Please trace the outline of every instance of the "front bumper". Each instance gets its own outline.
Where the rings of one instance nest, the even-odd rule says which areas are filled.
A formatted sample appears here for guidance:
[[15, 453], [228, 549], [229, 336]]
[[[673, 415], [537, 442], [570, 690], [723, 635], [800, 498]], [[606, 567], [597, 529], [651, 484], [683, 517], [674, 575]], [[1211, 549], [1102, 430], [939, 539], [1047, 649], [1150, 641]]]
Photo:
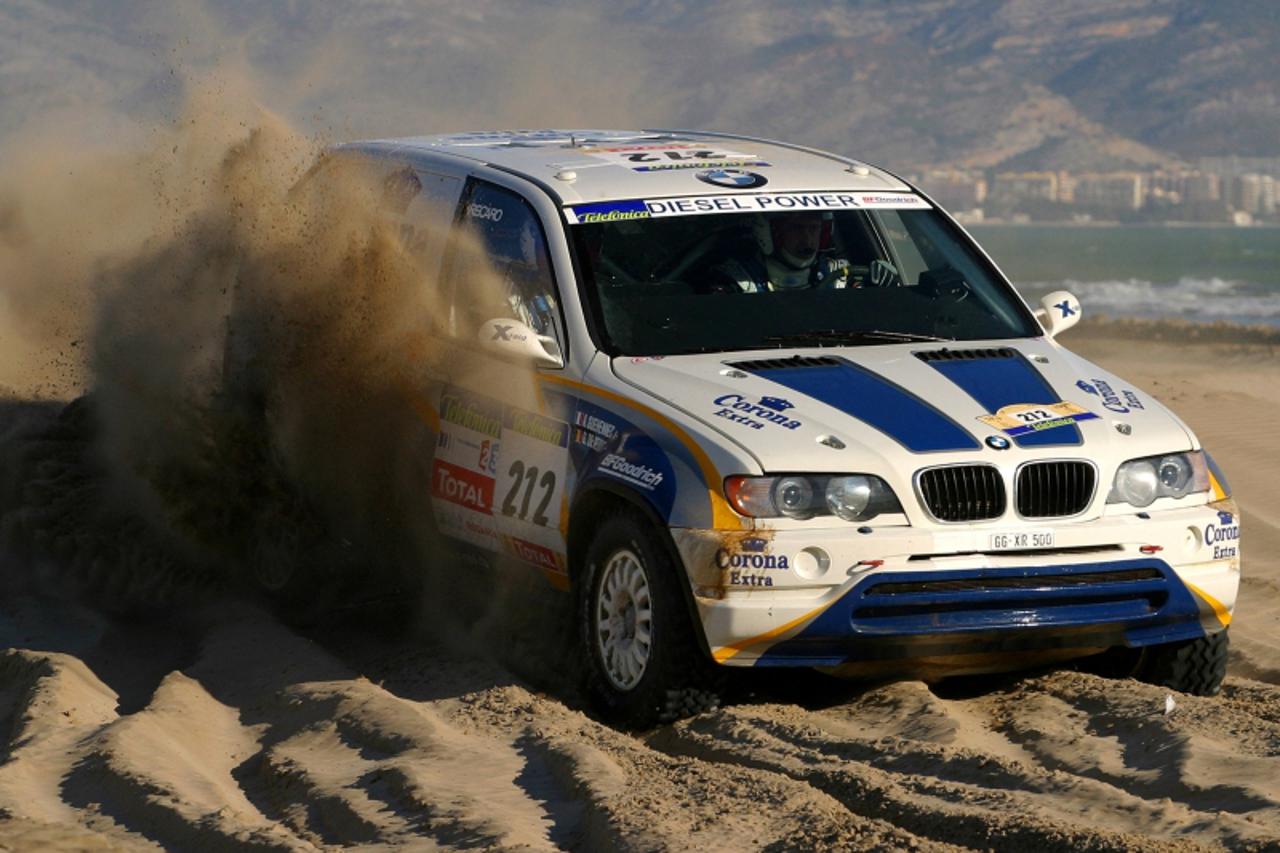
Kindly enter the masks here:
[[[990, 656], [1030, 660], [1029, 655], [1070, 657], [1118, 646], [1137, 647], [1196, 638], [1222, 630], [1230, 621], [1240, 580], [1239, 522], [1233, 506], [1222, 503], [1141, 515], [1129, 514], [1079, 521], [1026, 525], [1026, 530], [1054, 529], [1054, 547], [1013, 552], [988, 550], [992, 533], [1009, 529], [998, 525], [950, 525], [938, 528], [803, 529], [735, 531], [676, 530], [672, 532], [692, 582], [700, 620], [713, 658], [725, 665], [847, 667], [854, 664], [874, 664], [873, 669], [909, 671], [926, 662], [951, 661], [956, 672], [1001, 668]], [[1235, 536], [1228, 544], [1219, 537], [1228, 516]]]

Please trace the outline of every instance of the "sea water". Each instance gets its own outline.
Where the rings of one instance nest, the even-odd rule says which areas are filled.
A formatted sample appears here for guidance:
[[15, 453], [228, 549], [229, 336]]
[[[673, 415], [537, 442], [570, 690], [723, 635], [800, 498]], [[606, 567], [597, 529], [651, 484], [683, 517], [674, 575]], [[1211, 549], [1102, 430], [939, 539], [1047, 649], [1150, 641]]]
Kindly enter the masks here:
[[1212, 322], [1219, 321], [1280, 327], [1280, 227], [1037, 224], [1033, 225], [972, 225], [969, 230], [1033, 306], [1047, 292], [1064, 288], [1078, 296], [1086, 314]]

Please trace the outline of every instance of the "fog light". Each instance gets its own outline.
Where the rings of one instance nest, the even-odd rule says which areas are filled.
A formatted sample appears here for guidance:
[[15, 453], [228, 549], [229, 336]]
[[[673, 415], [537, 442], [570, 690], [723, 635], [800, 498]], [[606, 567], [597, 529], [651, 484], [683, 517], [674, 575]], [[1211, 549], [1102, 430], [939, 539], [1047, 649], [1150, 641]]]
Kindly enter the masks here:
[[826, 551], [817, 547], [808, 547], [796, 554], [792, 564], [797, 577], [808, 580], [815, 580], [826, 574], [830, 566], [830, 558]]

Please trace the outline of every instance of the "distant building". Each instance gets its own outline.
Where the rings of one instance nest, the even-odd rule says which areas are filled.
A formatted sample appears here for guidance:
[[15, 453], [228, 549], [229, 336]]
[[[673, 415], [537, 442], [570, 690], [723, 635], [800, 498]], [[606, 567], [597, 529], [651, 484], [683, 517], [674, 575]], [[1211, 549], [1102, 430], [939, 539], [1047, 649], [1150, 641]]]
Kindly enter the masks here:
[[1255, 216], [1262, 215], [1270, 216], [1275, 214], [1277, 197], [1276, 179], [1270, 175], [1254, 174], [1242, 174], [1231, 179], [1228, 202], [1234, 210]]
[[1228, 177], [1235, 177], [1247, 174], [1262, 174], [1280, 178], [1280, 157], [1248, 157], [1230, 155], [1214, 157], [1202, 157], [1199, 161], [1199, 167], [1201, 171]]
[[958, 170], [939, 169], [926, 172], [918, 179], [921, 188], [946, 208], [953, 211], [972, 211], [980, 209], [987, 196], [988, 186], [986, 179], [982, 175]]
[[1074, 203], [1079, 206], [1108, 210], [1117, 210], [1136, 211], [1142, 207], [1146, 196], [1144, 174], [1136, 172], [1112, 172], [1110, 173], [1088, 173], [1077, 176], [1074, 182]]
[[1280, 157], [1226, 157], [1200, 158], [1198, 169], [1176, 164], [1145, 172], [1125, 170], [1073, 174], [1067, 171], [1006, 171], [993, 173], [951, 168], [930, 168], [910, 178], [946, 208], [971, 223], [988, 219], [1015, 221], [1093, 221], [1099, 219], [1130, 221], [1195, 221], [1208, 222], [1275, 221], [1280, 218]]
[[1221, 180], [1218, 174], [1197, 171], [1184, 174], [1183, 200], [1188, 203], [1198, 203], [1217, 202], [1221, 200]]
[[1059, 175], [1054, 172], [1001, 172], [996, 175], [993, 194], [1003, 202], [1042, 201], [1055, 202], [1059, 201]]
[[1158, 170], [1147, 175], [1146, 186], [1146, 201], [1150, 204], [1177, 205], [1181, 204], [1185, 196], [1186, 178], [1185, 173]]

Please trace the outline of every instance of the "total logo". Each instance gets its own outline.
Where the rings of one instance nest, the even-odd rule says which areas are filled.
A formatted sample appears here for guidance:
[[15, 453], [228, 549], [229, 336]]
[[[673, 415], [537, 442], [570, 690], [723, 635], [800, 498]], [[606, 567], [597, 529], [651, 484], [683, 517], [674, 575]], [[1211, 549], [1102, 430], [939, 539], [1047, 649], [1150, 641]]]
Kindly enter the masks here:
[[486, 515], [490, 514], [493, 498], [494, 480], [441, 460], [435, 460], [432, 481], [432, 496]]
[[769, 183], [764, 176], [754, 172], [736, 169], [708, 169], [696, 173], [697, 179], [711, 185], [735, 189], [751, 189], [761, 187]]
[[564, 573], [564, 568], [560, 560], [553, 551], [543, 546], [513, 537], [507, 537], [511, 552], [518, 558], [549, 570]]

